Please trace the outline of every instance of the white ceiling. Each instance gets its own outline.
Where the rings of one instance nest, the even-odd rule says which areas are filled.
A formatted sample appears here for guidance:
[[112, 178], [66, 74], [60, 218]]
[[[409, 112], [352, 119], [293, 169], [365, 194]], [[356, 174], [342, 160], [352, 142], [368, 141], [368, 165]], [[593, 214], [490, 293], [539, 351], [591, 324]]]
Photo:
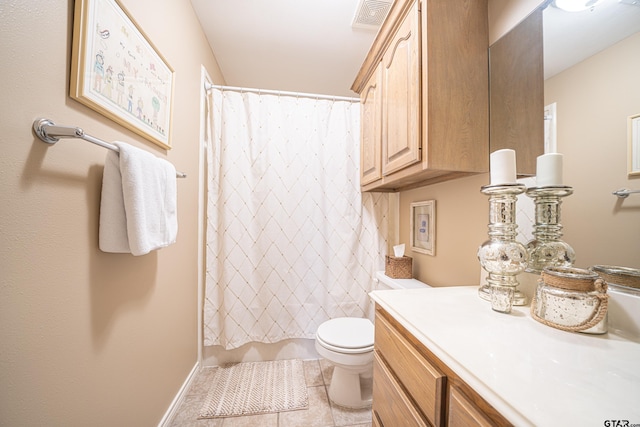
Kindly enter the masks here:
[[[193, 6], [229, 86], [343, 96], [356, 96], [350, 88], [375, 37], [376, 31], [351, 28], [351, 24], [359, 0], [190, 0]], [[637, 0], [606, 0], [592, 11], [573, 13], [561, 13], [552, 5], [545, 12], [545, 69], [548, 77], [573, 64], [640, 30], [640, 6], [630, 5]]]
[[190, 0], [196, 12], [228, 85], [242, 87], [343, 96], [357, 96], [350, 88], [375, 37], [376, 31], [351, 28], [351, 23], [358, 4], [357, 0]]

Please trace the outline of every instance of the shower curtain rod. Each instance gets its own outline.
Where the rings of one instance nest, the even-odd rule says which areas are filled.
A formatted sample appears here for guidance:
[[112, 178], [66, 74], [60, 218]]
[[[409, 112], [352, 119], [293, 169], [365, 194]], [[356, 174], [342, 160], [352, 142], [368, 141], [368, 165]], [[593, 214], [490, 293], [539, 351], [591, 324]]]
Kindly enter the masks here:
[[355, 97], [349, 97], [335, 96], [316, 94], [281, 91], [279, 91], [258, 89], [252, 88], [234, 87], [230, 86], [214, 85], [206, 81], [204, 85], [206, 92], [214, 88], [216, 89], [243, 92], [252, 92], [260, 94], [282, 95], [286, 96], [303, 97], [317, 99], [324, 99], [337, 101], [360, 102], [360, 99]]
[[[56, 126], [51, 120], [44, 118], [34, 120], [33, 129], [39, 139], [48, 144], [55, 144], [61, 138], [79, 138], [92, 143], [119, 153], [119, 148], [115, 145], [94, 137], [85, 133], [80, 127]], [[176, 172], [176, 178], [187, 178], [186, 174], [182, 172]]]

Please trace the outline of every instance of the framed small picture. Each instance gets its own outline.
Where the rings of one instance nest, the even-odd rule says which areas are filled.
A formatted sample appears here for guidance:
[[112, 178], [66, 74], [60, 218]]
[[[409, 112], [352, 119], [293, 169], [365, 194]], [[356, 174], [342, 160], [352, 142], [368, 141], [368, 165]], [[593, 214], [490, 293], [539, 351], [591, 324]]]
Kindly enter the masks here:
[[636, 114], [628, 118], [628, 176], [640, 176], [640, 114]]
[[410, 203], [410, 249], [413, 251], [430, 255], [435, 255], [435, 223], [436, 217], [435, 200]]
[[70, 96], [106, 117], [142, 136], [165, 149], [171, 149], [172, 102], [174, 86], [174, 71], [122, 6], [115, 0], [76, 0], [75, 4], [70, 91]]

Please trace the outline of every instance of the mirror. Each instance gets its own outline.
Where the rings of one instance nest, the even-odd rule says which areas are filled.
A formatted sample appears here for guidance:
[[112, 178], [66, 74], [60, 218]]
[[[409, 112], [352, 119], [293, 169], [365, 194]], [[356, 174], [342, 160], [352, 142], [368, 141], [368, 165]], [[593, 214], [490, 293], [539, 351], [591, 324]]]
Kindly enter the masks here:
[[[640, 30], [640, 3], [636, 0], [602, 0], [592, 8], [581, 12], [568, 12], [556, 7], [551, 3], [543, 11], [544, 48], [544, 79], [548, 80], [563, 71], [631, 36]], [[627, 171], [629, 176], [640, 176], [640, 119], [640, 104], [638, 110], [628, 117], [627, 136], [628, 143], [627, 164]], [[545, 112], [545, 119], [556, 121], [555, 113], [549, 114]]]
[[[547, 0], [490, 47], [490, 152], [507, 147], [515, 149], [518, 156], [518, 176], [535, 176], [535, 158], [543, 152], [539, 141], [544, 140], [544, 151], [550, 152], [555, 151], [555, 137], [556, 113], [553, 105], [543, 107], [544, 81], [622, 40], [640, 31], [640, 0], [599, 0], [595, 6], [580, 12], [568, 12], [555, 6], [555, 1]], [[546, 121], [542, 125], [541, 118]]]
[[566, 12], [554, 6], [553, 2], [545, 7], [543, 14], [544, 79], [547, 79], [626, 38], [640, 30], [640, 3], [636, 0], [602, 0], [591, 9], [580, 12]]
[[[535, 11], [542, 12], [543, 17], [544, 105], [556, 104], [554, 120], [557, 133], [557, 151], [564, 155], [564, 184], [574, 188], [574, 193], [563, 201], [562, 210], [563, 240], [571, 245], [576, 253], [576, 267], [585, 268], [600, 264], [640, 268], [637, 238], [640, 233], [640, 193], [621, 200], [611, 193], [622, 188], [640, 190], [640, 176], [630, 172], [629, 165], [635, 152], [630, 124], [633, 117], [640, 115], [640, 85], [637, 77], [640, 72], [640, 3], [633, 0], [603, 0], [591, 10], [572, 13], [561, 11], [549, 1]], [[515, 116], [510, 122], [517, 123], [519, 119]], [[539, 96], [538, 91], [530, 96]]]

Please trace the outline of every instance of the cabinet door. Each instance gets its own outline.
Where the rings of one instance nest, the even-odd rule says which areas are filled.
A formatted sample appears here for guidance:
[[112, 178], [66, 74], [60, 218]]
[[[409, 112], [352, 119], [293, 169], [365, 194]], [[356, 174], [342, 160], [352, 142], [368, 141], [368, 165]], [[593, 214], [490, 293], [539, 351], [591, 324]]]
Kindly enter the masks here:
[[455, 387], [451, 387], [449, 394], [449, 404], [448, 427], [470, 427], [474, 426], [479, 427], [491, 427], [495, 424], [490, 421], [481, 411], [460, 392]]
[[398, 383], [391, 372], [379, 356], [377, 352], [374, 352], [374, 361], [373, 411], [373, 415], [378, 423], [385, 427], [405, 426], [408, 427], [427, 427], [428, 425], [422, 418], [420, 414], [404, 391], [402, 386]]
[[381, 69], [381, 63], [365, 86], [361, 94], [361, 156], [360, 163], [361, 169], [360, 180], [361, 185], [365, 185], [375, 181], [382, 177], [381, 168], [381, 139], [382, 135], [381, 126], [382, 117], [381, 112], [382, 108]]
[[382, 105], [382, 174], [387, 175], [417, 162], [421, 160], [420, 145], [420, 44], [420, 22], [418, 1], [414, 1], [406, 16], [398, 28], [382, 59], [383, 86]]

